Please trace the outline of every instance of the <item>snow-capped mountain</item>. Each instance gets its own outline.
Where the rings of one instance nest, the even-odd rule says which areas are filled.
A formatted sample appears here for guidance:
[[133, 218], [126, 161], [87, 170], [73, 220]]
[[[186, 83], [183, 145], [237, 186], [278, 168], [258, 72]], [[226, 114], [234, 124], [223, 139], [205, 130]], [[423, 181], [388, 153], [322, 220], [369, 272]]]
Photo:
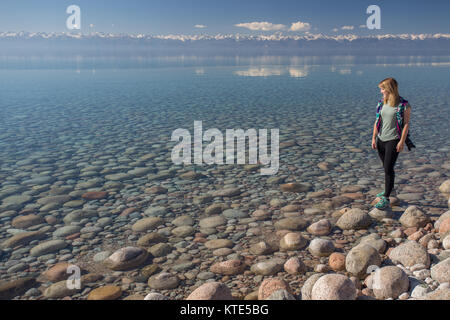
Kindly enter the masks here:
[[13, 55], [61, 55], [125, 55], [156, 53], [203, 53], [207, 54], [248, 53], [329, 53], [371, 53], [392, 52], [410, 54], [450, 54], [450, 34], [441, 33], [433, 34], [389, 34], [366, 36], [360, 36], [352, 34], [329, 36], [330, 35], [308, 33], [304, 35], [285, 35], [280, 32], [268, 35], [223, 34], [209, 35], [171, 35], [121, 34], [104, 33], [98, 32], [86, 34], [70, 32], [53, 33], [33, 32], [0, 32], [0, 55], [6, 56]]

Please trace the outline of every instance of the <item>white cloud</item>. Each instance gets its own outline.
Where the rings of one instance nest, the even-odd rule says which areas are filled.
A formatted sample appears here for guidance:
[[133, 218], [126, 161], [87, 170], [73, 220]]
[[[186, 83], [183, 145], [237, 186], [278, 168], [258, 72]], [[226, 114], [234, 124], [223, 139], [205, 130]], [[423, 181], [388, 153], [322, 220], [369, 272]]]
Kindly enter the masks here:
[[91, 24], [89, 25], [91, 29], [92, 28], [94, 27], [94, 24]]
[[353, 30], [354, 28], [354, 26], [344, 26], [340, 29], [345, 30]]
[[206, 28], [206, 26], [201, 24], [197, 24], [193, 27], [198, 28]]
[[267, 22], [253, 22], [249, 23], [242, 23], [236, 24], [233, 26], [239, 27], [243, 27], [252, 30], [268, 31], [283, 30], [287, 27], [286, 26], [282, 24], [275, 24]]
[[368, 26], [364, 25], [360, 25], [359, 28], [366, 28]]
[[292, 23], [291, 27], [290, 27], [289, 31], [307, 31], [311, 29], [311, 25], [309, 23], [305, 22], [297, 21], [299, 22], [296, 22]]
[[335, 29], [331, 29], [333, 30], [331, 31], [338, 32], [339, 29], [338, 28], [334, 28]]

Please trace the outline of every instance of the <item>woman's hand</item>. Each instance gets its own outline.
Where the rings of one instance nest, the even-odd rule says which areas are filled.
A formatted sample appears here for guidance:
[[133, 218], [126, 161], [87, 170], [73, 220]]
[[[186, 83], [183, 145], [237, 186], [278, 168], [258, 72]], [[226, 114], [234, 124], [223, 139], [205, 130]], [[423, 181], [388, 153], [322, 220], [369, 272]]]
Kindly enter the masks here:
[[373, 138], [372, 141], [372, 149], [377, 149], [376, 138]]
[[402, 152], [402, 151], [404, 147], [404, 142], [400, 141], [399, 140], [399, 143], [398, 143], [396, 148], [397, 152], [400, 152], [398, 153]]

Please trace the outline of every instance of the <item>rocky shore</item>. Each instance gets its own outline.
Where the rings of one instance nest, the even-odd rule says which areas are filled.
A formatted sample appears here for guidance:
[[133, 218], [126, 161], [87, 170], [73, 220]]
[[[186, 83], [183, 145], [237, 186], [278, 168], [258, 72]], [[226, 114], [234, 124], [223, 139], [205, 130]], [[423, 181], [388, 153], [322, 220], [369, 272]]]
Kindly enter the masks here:
[[[445, 180], [450, 164], [434, 165], [408, 160], [408, 172], [399, 175], [395, 193], [391, 200], [391, 208], [384, 210], [373, 209], [382, 179], [375, 181], [351, 179], [344, 185], [334, 184], [323, 188], [330, 177], [327, 173], [333, 166], [344, 179], [347, 175], [332, 158], [317, 164], [310, 176], [319, 183], [302, 182], [307, 172], [284, 173], [271, 177], [259, 176], [258, 165], [212, 167], [202, 170], [170, 165], [169, 161], [151, 153], [134, 159], [126, 155], [109, 165], [105, 156], [88, 165], [80, 163], [77, 170], [57, 167], [43, 157], [16, 164], [23, 169], [10, 178], [6, 176], [0, 192], [0, 240], [0, 299], [129, 300], [235, 299], [320, 300], [341, 299], [450, 300], [450, 180]], [[74, 265], [81, 269], [81, 288], [69, 288], [67, 268]], [[286, 142], [280, 148], [291, 148], [296, 143]], [[26, 170], [31, 170], [35, 173], [26, 177]]]

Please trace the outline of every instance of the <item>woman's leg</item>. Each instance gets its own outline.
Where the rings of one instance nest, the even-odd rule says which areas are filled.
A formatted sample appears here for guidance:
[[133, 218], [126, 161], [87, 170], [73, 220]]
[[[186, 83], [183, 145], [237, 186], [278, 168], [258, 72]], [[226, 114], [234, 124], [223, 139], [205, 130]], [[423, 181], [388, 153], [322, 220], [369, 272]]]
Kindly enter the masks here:
[[377, 138], [376, 141], [377, 147], [377, 151], [380, 158], [382, 162], [384, 168], [385, 152], [385, 143], [381, 141], [381, 140]]
[[399, 140], [386, 141], [385, 150], [384, 166], [385, 172], [385, 197], [387, 198], [389, 197], [394, 186], [395, 176], [394, 167], [399, 154], [396, 149], [397, 143], [398, 145]]

